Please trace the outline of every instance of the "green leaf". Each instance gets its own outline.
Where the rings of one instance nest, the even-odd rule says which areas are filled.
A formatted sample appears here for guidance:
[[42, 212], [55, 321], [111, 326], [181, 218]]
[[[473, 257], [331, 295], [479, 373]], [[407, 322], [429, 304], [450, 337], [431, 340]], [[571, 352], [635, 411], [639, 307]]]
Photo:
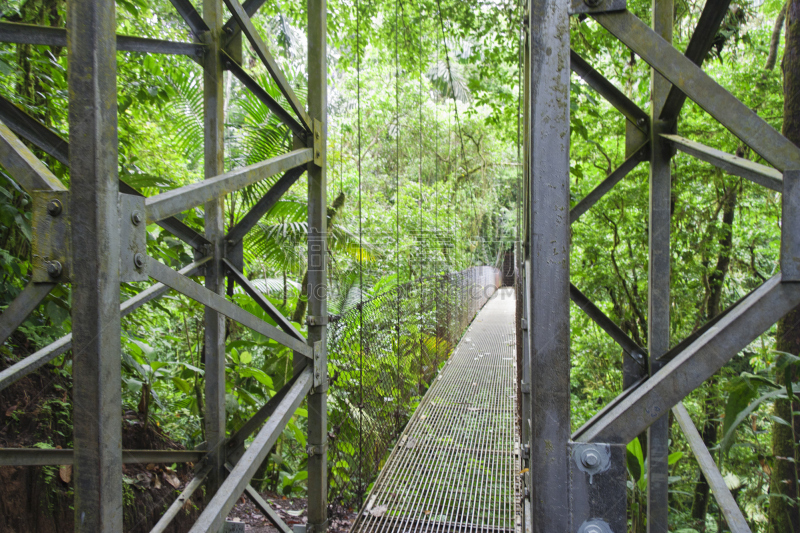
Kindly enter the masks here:
[[733, 437], [738, 426], [764, 402], [786, 396], [786, 389], [780, 389], [762, 395], [749, 404], [746, 408], [740, 411], [725, 433], [720, 445], [723, 454], [727, 454], [733, 442]]
[[242, 364], [246, 365], [250, 363], [251, 363], [253, 358], [251, 353], [246, 351], [240, 354], [239, 359], [240, 364]]
[[668, 456], [668, 465], [672, 465], [678, 462], [683, 456], [683, 452], [674, 452]]
[[642, 448], [638, 438], [634, 438], [626, 447], [626, 455], [628, 470], [635, 482], [637, 482], [641, 479], [644, 468], [644, 460]]
[[182, 379], [178, 377], [172, 377], [172, 381], [178, 389], [185, 394], [191, 394], [193, 389], [191, 385], [187, 381]]

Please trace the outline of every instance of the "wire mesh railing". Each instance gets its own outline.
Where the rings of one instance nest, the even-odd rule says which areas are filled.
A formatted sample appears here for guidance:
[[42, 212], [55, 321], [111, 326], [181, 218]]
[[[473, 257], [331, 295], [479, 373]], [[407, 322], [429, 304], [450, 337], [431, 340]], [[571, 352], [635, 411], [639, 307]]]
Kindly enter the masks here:
[[396, 287], [354, 307], [329, 325], [328, 349], [331, 380], [329, 395], [329, 500], [348, 507], [361, 505], [390, 451], [428, 387], [474, 317], [502, 283], [500, 269], [483, 265], [461, 271], [422, 278]]

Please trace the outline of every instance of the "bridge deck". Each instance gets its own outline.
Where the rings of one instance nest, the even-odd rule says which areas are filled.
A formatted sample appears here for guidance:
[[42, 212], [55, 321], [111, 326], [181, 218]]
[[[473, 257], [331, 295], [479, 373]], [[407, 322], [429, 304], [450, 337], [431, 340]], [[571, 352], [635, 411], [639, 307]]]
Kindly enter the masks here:
[[451, 357], [421, 402], [387, 461], [354, 528], [353, 533], [472, 532], [514, 532], [518, 522], [519, 442], [516, 424], [514, 322], [514, 292], [510, 289], [500, 289], [478, 314]]

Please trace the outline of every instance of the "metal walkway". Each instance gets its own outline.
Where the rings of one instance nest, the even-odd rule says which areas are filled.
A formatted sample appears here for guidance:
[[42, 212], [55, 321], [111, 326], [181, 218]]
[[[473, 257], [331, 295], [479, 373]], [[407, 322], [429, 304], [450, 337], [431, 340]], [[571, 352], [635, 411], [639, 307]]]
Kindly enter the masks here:
[[518, 523], [519, 438], [516, 424], [514, 322], [514, 290], [506, 288], [498, 291], [479, 313], [418, 407], [378, 477], [367, 503], [353, 529], [353, 533], [411, 532], [514, 532]]

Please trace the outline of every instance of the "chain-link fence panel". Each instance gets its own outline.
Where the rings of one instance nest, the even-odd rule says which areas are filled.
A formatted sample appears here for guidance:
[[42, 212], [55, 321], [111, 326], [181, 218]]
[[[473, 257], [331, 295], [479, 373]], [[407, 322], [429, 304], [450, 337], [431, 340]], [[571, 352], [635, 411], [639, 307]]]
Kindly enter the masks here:
[[330, 323], [328, 342], [330, 385], [329, 396], [329, 499], [346, 506], [360, 506], [393, 446], [422, 397], [475, 316], [501, 284], [501, 271], [496, 268], [485, 266], [415, 280], [396, 287], [356, 306]]

